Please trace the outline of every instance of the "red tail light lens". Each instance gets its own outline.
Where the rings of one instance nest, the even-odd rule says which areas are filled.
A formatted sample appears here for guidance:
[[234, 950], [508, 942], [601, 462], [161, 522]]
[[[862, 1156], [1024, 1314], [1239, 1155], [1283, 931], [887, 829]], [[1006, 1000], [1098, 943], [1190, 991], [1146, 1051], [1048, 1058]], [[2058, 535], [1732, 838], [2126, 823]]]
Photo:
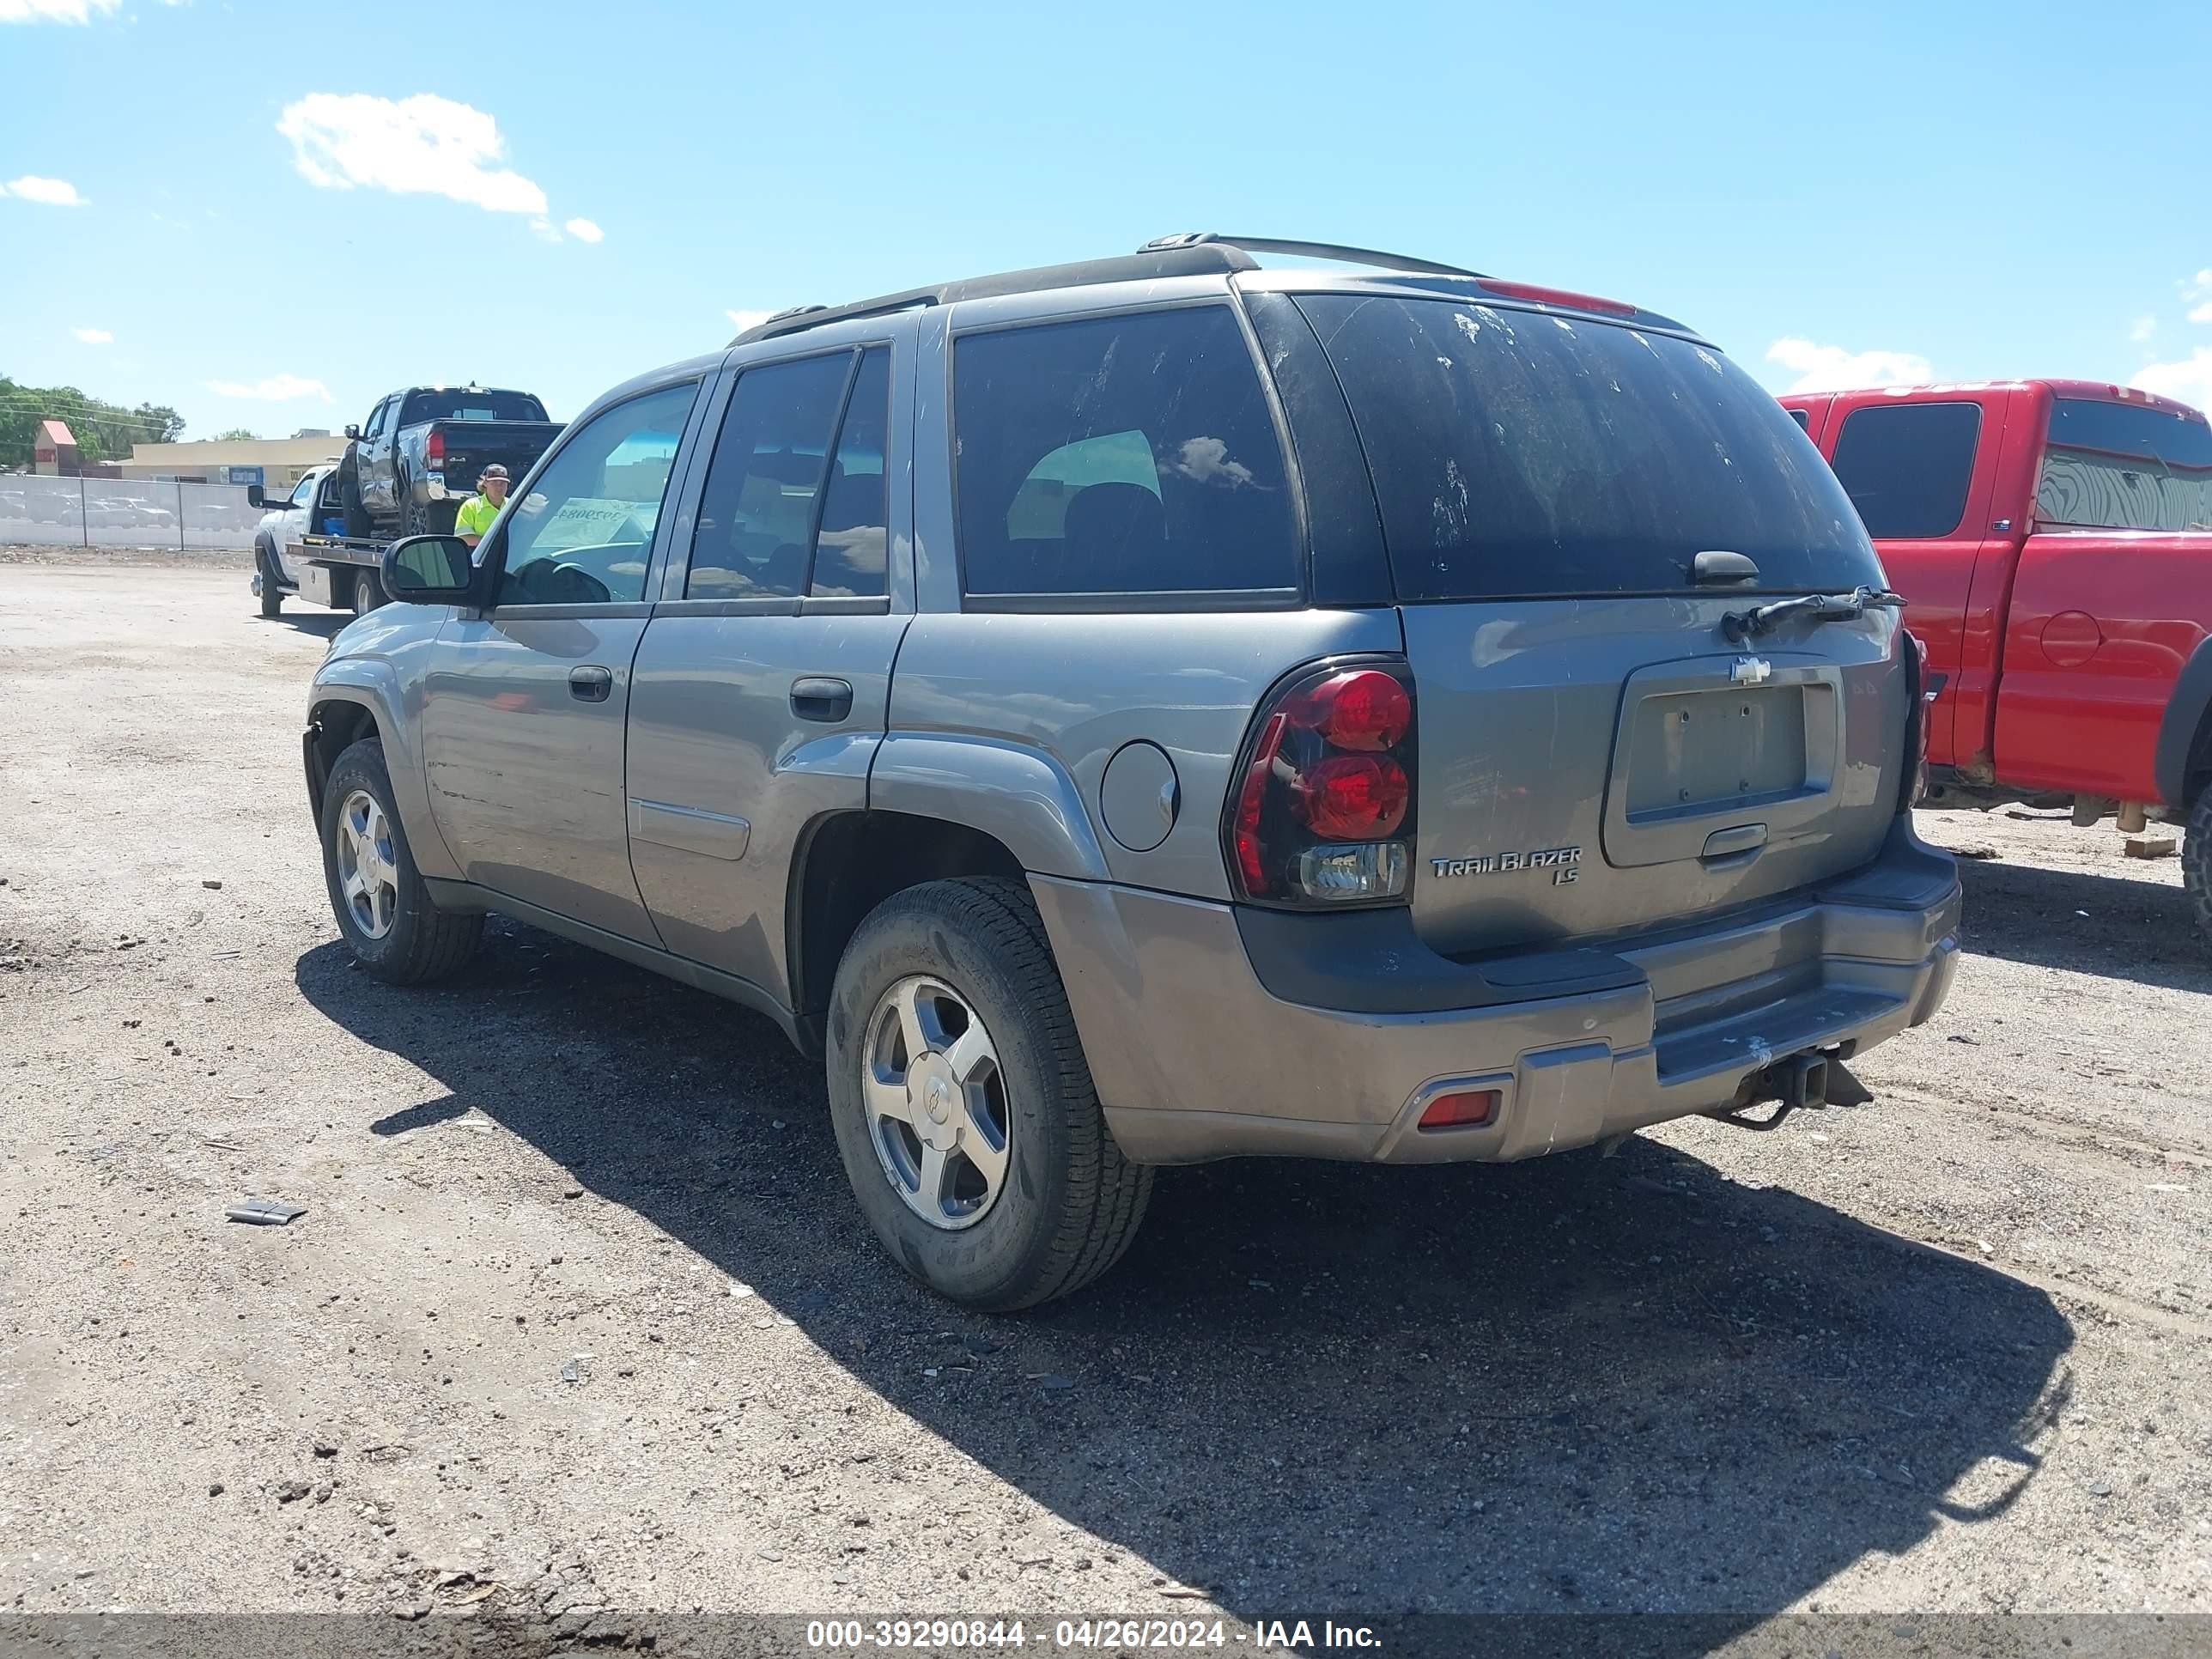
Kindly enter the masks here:
[[1324, 667], [1291, 682], [1260, 714], [1231, 799], [1224, 835], [1237, 884], [1244, 898], [1286, 903], [1333, 905], [1401, 898], [1406, 891], [1415, 796], [1414, 704], [1409, 679], [1401, 665], [1361, 664]]
[[1401, 765], [1390, 757], [1358, 754], [1331, 756], [1298, 775], [1291, 799], [1293, 813], [1318, 836], [1329, 841], [1352, 842], [1384, 839], [1395, 834], [1404, 820], [1410, 797], [1410, 781]]
[[1391, 749], [1402, 740], [1412, 722], [1412, 703], [1405, 687], [1394, 675], [1375, 669], [1356, 669], [1332, 676], [1306, 695], [1311, 708], [1310, 720], [1334, 747], [1357, 751], [1379, 751]]
[[433, 468], [442, 467], [445, 453], [445, 438], [442, 433], [434, 428], [427, 439], [425, 447], [426, 459]]

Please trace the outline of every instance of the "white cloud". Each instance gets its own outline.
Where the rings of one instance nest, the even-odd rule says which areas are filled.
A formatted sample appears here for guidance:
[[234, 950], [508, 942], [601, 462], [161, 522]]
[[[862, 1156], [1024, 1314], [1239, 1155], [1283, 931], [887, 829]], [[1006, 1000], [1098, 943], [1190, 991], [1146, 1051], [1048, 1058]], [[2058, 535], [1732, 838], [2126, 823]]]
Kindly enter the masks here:
[[[86, 198], [81, 196], [73, 184], [61, 179], [26, 174], [0, 185], [0, 194], [49, 205], [71, 207], [87, 205]], [[8, 0], [0, 0], [0, 4], [6, 4]]]
[[1880, 349], [1853, 353], [1842, 346], [1823, 345], [1800, 337], [1790, 337], [1776, 341], [1766, 352], [1766, 360], [1796, 373], [1799, 378], [1785, 390], [1790, 392], [1808, 392], [1930, 381], [1934, 377], [1929, 360], [1916, 354]]
[[491, 114], [433, 94], [421, 94], [397, 101], [371, 95], [319, 93], [308, 95], [284, 108], [276, 130], [293, 144], [295, 169], [313, 185], [330, 189], [374, 188], [402, 194], [435, 194], [496, 212], [546, 215], [547, 198], [537, 183], [498, 163], [505, 160], [506, 144]]
[[775, 313], [770, 310], [732, 309], [726, 311], [726, 315], [737, 331], [743, 332], [763, 322]]
[[212, 380], [204, 383], [208, 389], [221, 396], [246, 400], [283, 402], [313, 397], [327, 403], [334, 401], [325, 384], [318, 380], [304, 379], [286, 372], [253, 383]]
[[2149, 314], [2136, 318], [2130, 330], [2130, 337], [2131, 341], [2138, 343], [2146, 342], [2152, 338], [2156, 330], [2156, 319]]
[[81, 25], [88, 22], [94, 14], [112, 13], [119, 8], [120, 0], [0, 0], [0, 23], [25, 23], [49, 21]]
[[563, 240], [560, 230], [553, 225], [549, 218], [541, 216], [532, 218], [529, 227], [532, 233], [541, 240], [550, 243], [559, 243]]
[[2212, 300], [2194, 307], [2187, 314], [2188, 320], [2193, 323], [2203, 324], [2212, 323]]
[[2148, 364], [2136, 374], [2130, 384], [2137, 388], [2179, 400], [2200, 409], [2212, 409], [2212, 347], [2199, 346], [2186, 359]]
[[94, 345], [104, 345], [112, 343], [114, 337], [112, 331], [102, 329], [86, 327], [76, 327], [70, 331], [80, 343]]
[[569, 234], [587, 244], [596, 244], [604, 240], [604, 232], [597, 223], [586, 218], [578, 216], [566, 221], [563, 227]]

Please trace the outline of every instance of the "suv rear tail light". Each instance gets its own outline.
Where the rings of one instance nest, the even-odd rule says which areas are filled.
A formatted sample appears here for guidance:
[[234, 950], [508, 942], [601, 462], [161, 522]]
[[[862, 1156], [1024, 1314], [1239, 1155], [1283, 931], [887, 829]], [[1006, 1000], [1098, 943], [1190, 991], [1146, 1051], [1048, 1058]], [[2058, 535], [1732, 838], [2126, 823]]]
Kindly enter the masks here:
[[445, 457], [445, 438], [442, 433], [434, 428], [428, 435], [425, 447], [425, 457], [429, 466], [434, 470], [442, 469]]
[[1231, 797], [1224, 836], [1231, 873], [1243, 898], [1287, 904], [1332, 905], [1401, 899], [1407, 890], [1415, 798], [1414, 705], [1409, 676], [1400, 663], [1326, 665], [1291, 679], [1260, 712]]
[[1920, 803], [1926, 794], [1928, 783], [1928, 740], [1933, 691], [1930, 687], [1925, 647], [1908, 629], [1902, 631], [1902, 653], [1905, 661], [1909, 703], [1906, 725], [1905, 769], [1900, 784], [1898, 811], [1902, 813]]

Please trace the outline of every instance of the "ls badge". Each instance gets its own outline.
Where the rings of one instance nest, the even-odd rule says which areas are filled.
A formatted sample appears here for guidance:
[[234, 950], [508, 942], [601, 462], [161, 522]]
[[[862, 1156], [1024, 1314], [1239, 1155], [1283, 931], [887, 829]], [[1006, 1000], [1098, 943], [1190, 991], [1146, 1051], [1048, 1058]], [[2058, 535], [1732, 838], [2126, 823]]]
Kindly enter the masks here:
[[1431, 859], [1432, 872], [1437, 878], [1454, 878], [1549, 868], [1555, 886], [1576, 882], [1583, 850], [1577, 845], [1542, 849], [1485, 855], [1462, 859]]

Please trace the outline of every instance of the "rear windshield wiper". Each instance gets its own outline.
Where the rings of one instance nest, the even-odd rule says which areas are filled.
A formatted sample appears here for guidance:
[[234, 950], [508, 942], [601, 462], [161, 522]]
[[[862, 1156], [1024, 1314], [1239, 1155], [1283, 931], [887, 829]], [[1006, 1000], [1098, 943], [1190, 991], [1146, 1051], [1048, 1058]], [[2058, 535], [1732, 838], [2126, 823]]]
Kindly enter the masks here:
[[1857, 619], [1870, 609], [1903, 608], [1905, 597], [1893, 591], [1861, 585], [1848, 594], [1832, 595], [1810, 594], [1790, 599], [1777, 601], [1741, 612], [1729, 612], [1723, 618], [1723, 631], [1729, 641], [1738, 642], [1769, 633], [1784, 621], [1800, 617], [1816, 622]]

